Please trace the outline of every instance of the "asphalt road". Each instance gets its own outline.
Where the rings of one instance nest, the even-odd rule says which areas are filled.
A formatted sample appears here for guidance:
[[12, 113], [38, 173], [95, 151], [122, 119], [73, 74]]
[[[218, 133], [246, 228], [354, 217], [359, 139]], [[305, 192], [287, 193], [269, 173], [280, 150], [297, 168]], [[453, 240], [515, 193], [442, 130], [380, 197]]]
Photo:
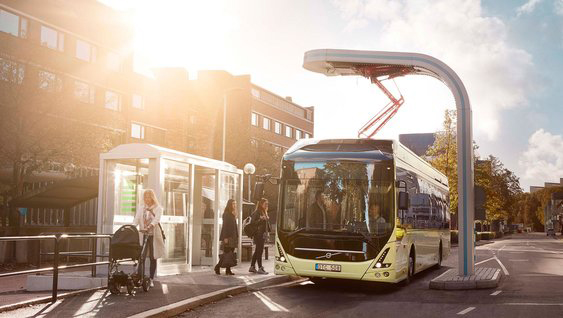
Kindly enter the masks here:
[[494, 289], [461, 291], [450, 291], [432, 290], [428, 288], [430, 279], [457, 265], [457, 247], [453, 251], [440, 270], [428, 270], [416, 275], [413, 282], [405, 287], [335, 280], [318, 285], [308, 282], [290, 286], [282, 286], [237, 296], [184, 313], [181, 317], [368, 317], [530, 317], [563, 317], [563, 240], [546, 237], [544, 233], [514, 234], [511, 238], [497, 240], [492, 243], [477, 247], [477, 266], [501, 268], [505, 274], [498, 288]]

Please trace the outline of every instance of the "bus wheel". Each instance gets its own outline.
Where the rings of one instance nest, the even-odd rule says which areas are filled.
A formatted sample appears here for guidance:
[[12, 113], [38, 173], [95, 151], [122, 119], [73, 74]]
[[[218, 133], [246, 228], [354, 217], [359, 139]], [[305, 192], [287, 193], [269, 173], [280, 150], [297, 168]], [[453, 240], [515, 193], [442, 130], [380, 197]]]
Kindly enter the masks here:
[[440, 269], [442, 266], [443, 254], [442, 243], [440, 242], [438, 254], [438, 263], [433, 267], [436, 269]]
[[415, 269], [415, 254], [413, 249], [411, 247], [411, 252], [410, 250], [407, 266], [407, 277], [402, 281], [403, 286], [405, 286], [409, 284], [411, 282], [414, 275]]

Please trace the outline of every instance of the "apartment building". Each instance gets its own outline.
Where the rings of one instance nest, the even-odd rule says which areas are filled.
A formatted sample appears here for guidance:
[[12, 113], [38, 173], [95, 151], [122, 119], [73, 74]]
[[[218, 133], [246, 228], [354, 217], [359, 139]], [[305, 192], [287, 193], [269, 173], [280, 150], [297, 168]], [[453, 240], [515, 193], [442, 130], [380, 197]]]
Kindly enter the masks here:
[[[314, 107], [304, 107], [292, 101], [292, 97], [283, 97], [253, 83], [249, 75], [234, 76], [224, 71], [203, 71], [198, 73], [198, 79], [191, 82], [196, 102], [200, 108], [205, 110], [214, 119], [208, 123], [214, 126], [213, 151], [216, 160], [224, 157], [225, 161], [232, 163], [239, 167], [243, 167], [247, 162], [256, 165], [256, 172], [252, 184], [256, 181], [256, 176], [269, 174], [273, 176], [279, 176], [282, 155], [299, 139], [312, 138], [314, 133]], [[277, 186], [266, 185], [266, 195], [272, 202], [271, 209], [275, 209], [277, 202]], [[246, 186], [243, 191], [246, 199], [248, 196], [248, 190]]]
[[[99, 154], [123, 143], [144, 142], [201, 155], [209, 155], [203, 151], [198, 152], [189, 132], [194, 130], [191, 119], [198, 111], [190, 108], [187, 71], [161, 69], [154, 79], [135, 73], [133, 69], [133, 31], [127, 20], [127, 13], [116, 11], [94, 0], [0, 0], [0, 143], [2, 151], [0, 155], [0, 229], [10, 232], [9, 228], [17, 227], [20, 234], [35, 234], [49, 230], [90, 232], [95, 229], [96, 198], [67, 211], [57, 209], [39, 208], [17, 211], [7, 208], [7, 202], [12, 198], [59, 180], [96, 174], [99, 162]], [[22, 175], [18, 187], [14, 187], [14, 174]], [[185, 78], [180, 87], [169, 82], [176, 81], [178, 76]], [[29, 166], [29, 162], [41, 164], [40, 170]]]

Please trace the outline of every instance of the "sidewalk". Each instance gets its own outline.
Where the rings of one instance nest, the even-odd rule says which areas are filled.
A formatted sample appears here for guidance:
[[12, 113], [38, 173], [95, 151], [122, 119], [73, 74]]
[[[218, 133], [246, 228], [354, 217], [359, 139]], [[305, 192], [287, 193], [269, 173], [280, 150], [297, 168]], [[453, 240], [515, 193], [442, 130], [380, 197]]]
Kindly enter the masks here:
[[60, 299], [54, 304], [47, 303], [30, 306], [0, 313], [0, 317], [61, 317], [84, 316], [119, 317], [128, 317], [134, 315], [141, 317], [169, 316], [178, 310], [182, 311], [236, 294], [255, 289], [290, 281], [291, 277], [283, 276], [277, 276], [273, 274], [273, 257], [264, 261], [264, 267], [271, 274], [263, 275], [248, 273], [249, 262], [245, 262], [233, 269], [235, 276], [225, 276], [223, 268], [221, 276], [216, 275], [211, 267], [196, 272], [156, 278], [155, 287], [144, 293], [141, 288], [137, 289], [136, 294], [129, 296], [123, 288], [121, 295], [111, 295], [107, 289], [102, 289], [86, 292], [76, 296]]

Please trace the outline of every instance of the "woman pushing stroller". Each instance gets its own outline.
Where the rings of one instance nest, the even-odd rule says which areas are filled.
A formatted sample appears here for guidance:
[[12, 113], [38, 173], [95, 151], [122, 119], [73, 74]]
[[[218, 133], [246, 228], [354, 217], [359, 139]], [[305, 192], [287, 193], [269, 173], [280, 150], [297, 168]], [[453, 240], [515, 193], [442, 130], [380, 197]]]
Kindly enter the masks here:
[[[150, 287], [154, 286], [153, 280], [157, 269], [157, 259], [163, 256], [165, 248], [163, 235], [161, 226], [159, 224], [163, 210], [156, 197], [155, 192], [151, 189], [146, 189], [143, 194], [143, 201], [137, 208], [136, 214], [134, 219], [133, 224], [138, 226], [140, 232], [143, 233], [143, 236], [147, 236], [147, 248], [145, 251], [145, 255], [142, 255], [141, 260], [144, 260], [147, 255], [147, 249], [150, 260]], [[144, 270], [144, 266], [139, 266], [139, 275], [141, 275], [141, 270]]]

